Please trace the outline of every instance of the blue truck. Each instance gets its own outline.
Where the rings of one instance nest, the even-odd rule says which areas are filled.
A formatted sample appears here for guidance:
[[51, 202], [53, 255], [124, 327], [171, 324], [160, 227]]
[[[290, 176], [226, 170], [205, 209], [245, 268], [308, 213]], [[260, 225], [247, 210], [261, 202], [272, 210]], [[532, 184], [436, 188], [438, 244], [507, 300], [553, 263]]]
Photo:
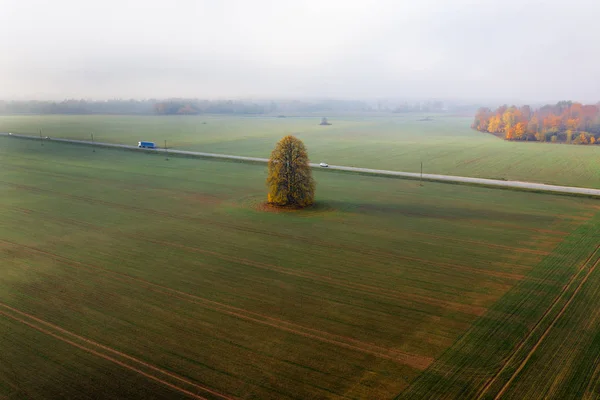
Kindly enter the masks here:
[[138, 147], [141, 148], [152, 148], [152, 149], [156, 148], [156, 146], [154, 142], [141, 141], [139, 142], [138, 143]]

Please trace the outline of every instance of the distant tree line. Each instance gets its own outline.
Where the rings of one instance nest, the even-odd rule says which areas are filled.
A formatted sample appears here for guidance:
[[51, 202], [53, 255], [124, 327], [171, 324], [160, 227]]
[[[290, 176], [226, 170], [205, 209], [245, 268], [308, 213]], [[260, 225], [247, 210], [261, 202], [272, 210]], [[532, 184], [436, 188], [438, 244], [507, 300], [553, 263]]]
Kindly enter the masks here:
[[600, 103], [593, 105], [584, 105], [580, 103], [568, 101], [562, 101], [554, 105], [546, 105], [536, 110], [532, 110], [530, 106], [526, 105], [519, 107], [513, 106], [509, 107], [505, 105], [499, 107], [494, 111], [488, 108], [479, 108], [472, 125], [473, 129], [501, 136], [507, 140], [521, 141], [560, 142], [578, 144], [600, 144]]
[[0, 101], [0, 113], [5, 114], [148, 114], [152, 112], [152, 107], [155, 102], [154, 100], [117, 100], [95, 101], [68, 99], [69, 100], [57, 101]]
[[219, 101], [197, 100], [172, 99], [155, 103], [154, 110], [155, 114], [170, 115], [219, 114], [246, 114], [295, 113], [336, 112], [353, 112], [372, 111], [372, 108], [364, 102], [348, 100], [317, 100], [311, 101], [289, 100], [254, 102], [230, 100]]
[[181, 98], [173, 98], [161, 99], [120, 99], [102, 100], [68, 99], [60, 101], [0, 101], [0, 114], [76, 114], [175, 115], [228, 114], [251, 115], [268, 115], [273, 114], [281, 117], [305, 114], [314, 114], [329, 115], [336, 113], [388, 112], [400, 113], [445, 112], [471, 115], [477, 110], [477, 106], [453, 102], [427, 101], [411, 103], [401, 101], [387, 100], [368, 101], [329, 99], [304, 99], [300, 100], [280, 99], [251, 100], [247, 99], [239, 100], [216, 100]]
[[256, 103], [230, 100], [221, 101], [173, 99], [154, 103], [153, 109], [154, 113], [160, 115], [186, 115], [209, 114], [264, 114], [269, 112], [268, 107]]
[[268, 112], [267, 108], [262, 105], [250, 102], [240, 101], [220, 101], [175, 99], [161, 100], [152, 99], [148, 100], [130, 100], [89, 101], [85, 100], [66, 100], [58, 102], [52, 101], [16, 101], [0, 102], [0, 113], [7, 114], [138, 114], [183, 115], [207, 113], [218, 114], [260, 114]]
[[393, 111], [395, 113], [425, 112], [430, 112], [434, 113], [443, 112], [447, 110], [443, 101], [426, 101], [422, 102], [411, 103], [405, 102], [397, 106]]
[[153, 115], [188, 115], [211, 114], [230, 114], [255, 115], [276, 113], [281, 114], [289, 113], [338, 112], [352, 112], [371, 111], [371, 107], [367, 104], [359, 101], [343, 100], [267, 100], [261, 101], [239, 100], [209, 100], [172, 98], [168, 99], [125, 100], [119, 99], [100, 101], [77, 99], [69, 99], [61, 101], [0, 101], [0, 114], [130, 114]]

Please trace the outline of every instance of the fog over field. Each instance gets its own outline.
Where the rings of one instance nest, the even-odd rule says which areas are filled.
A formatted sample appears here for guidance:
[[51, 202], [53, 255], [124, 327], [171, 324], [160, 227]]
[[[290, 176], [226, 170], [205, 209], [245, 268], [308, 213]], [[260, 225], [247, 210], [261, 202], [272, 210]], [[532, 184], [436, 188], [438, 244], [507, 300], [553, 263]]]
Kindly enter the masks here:
[[135, 0], [75, 1], [3, 0], [0, 22], [0, 81], [3, 99], [39, 99], [137, 97], [188, 97], [215, 98], [251, 96], [369, 98], [390, 96], [410, 98], [427, 97], [509, 101], [554, 101], [564, 99], [593, 102], [600, 98], [600, 56], [596, 50], [600, 27], [597, 23], [600, 5], [596, 0], [557, 1], [431, 0], [377, 0], [368, 2], [355, 0], [255, 1], [231, 0], [210, 1], [182, 0], [173, 1]]
[[0, 0], [0, 399], [35, 399], [364, 400], [600, 399], [600, 0], [53, 0]]

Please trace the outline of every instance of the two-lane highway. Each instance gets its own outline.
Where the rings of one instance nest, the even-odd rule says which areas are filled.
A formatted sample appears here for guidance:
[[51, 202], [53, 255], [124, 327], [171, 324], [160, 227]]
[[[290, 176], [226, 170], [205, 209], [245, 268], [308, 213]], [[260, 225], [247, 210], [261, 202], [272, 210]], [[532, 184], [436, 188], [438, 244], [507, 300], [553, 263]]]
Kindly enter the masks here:
[[[383, 176], [389, 176], [434, 181], [480, 185], [503, 188], [541, 191], [548, 192], [594, 196], [600, 197], [600, 189], [564, 186], [550, 185], [540, 183], [516, 181], [509, 181], [479, 178], [433, 174], [424, 174], [396, 171], [354, 167], [330, 165], [327, 167], [320, 167], [319, 164], [312, 163], [310, 167]], [[35, 136], [4, 133], [0, 133], [3, 136], [9, 136], [16, 139], [43, 140], [55, 142], [62, 142], [113, 148], [119, 148], [152, 152], [168, 152], [169, 155], [182, 155], [209, 158], [228, 159], [242, 161], [267, 163], [268, 159], [262, 158], [179, 150], [158, 148], [154, 149], [141, 149], [136, 146], [98, 142], [53, 138], [42, 138]]]

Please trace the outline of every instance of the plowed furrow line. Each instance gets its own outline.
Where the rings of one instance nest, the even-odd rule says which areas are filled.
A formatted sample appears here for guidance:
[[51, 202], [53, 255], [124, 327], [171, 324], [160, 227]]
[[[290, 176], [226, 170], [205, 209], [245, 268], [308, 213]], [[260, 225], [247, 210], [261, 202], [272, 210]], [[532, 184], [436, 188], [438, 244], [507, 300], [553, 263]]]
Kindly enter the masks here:
[[503, 395], [520, 373], [529, 361], [535, 352], [550, 333], [556, 323], [565, 312], [583, 286], [587, 281], [589, 277], [600, 263], [600, 259], [599, 258], [589, 270], [573, 292], [569, 297], [568, 301], [563, 305], [558, 313], [551, 322], [549, 326], [545, 329], [541, 337], [536, 342], [525, 358], [520, 364], [519, 366], [511, 376], [495, 397], [495, 400], [497, 400]]
[[[490, 388], [497, 380], [500, 375], [506, 370], [511, 362], [516, 358], [519, 353], [526, 345], [528, 341], [535, 333], [555, 307], [563, 298], [577, 278], [600, 249], [600, 244], [595, 249], [586, 259], [581, 265], [579, 269], [575, 272], [568, 282], [563, 288], [559, 294], [553, 301], [530, 331], [526, 337], [522, 339], [520, 343], [506, 360], [502, 366], [489, 380], [481, 390], [477, 396], [477, 399], [482, 399]], [[545, 329], [545, 333], [554, 323], [554, 319], [548, 328]], [[593, 270], [598, 263], [596, 262], [590, 271]], [[578, 291], [580, 286], [578, 286], [577, 291]]]
[[112, 278], [128, 284], [132, 281], [141, 283], [152, 290], [162, 294], [181, 299], [185, 301], [200, 305], [215, 311], [227, 314], [242, 319], [269, 326], [298, 335], [357, 351], [374, 355], [378, 357], [388, 359], [420, 369], [424, 369], [432, 363], [432, 358], [403, 352], [360, 341], [349, 337], [330, 333], [306, 327], [265, 315], [214, 301], [180, 291], [166, 286], [160, 285], [122, 273], [68, 259], [68, 258], [26, 246], [13, 243], [15, 245], [48, 256], [57, 261], [75, 268], [84, 268], [96, 271], [100, 271], [113, 276]]
[[[66, 330], [32, 315], [21, 311], [0, 302], [0, 307], [11, 311], [45, 326], [53, 329], [68, 337], [71, 337], [92, 346], [106, 351], [112, 354], [134, 362], [151, 370], [190, 386], [199, 391], [202, 391], [226, 400], [234, 400], [234, 398], [224, 395], [204, 386], [197, 384], [168, 371], [162, 369], [112, 348], [101, 344]], [[80, 344], [23, 319], [15, 316], [5, 311], [0, 310], [0, 314], [12, 319], [20, 322], [36, 330], [95, 355], [110, 361], [121, 366], [174, 389], [191, 397], [204, 400], [208, 399], [156, 376], [143, 371], [131, 365], [118, 360], [112, 357]]]
[[[435, 238], [445, 242], [447, 241], [474, 244], [475, 245], [490, 248], [494, 248], [503, 249], [509, 251], [535, 254], [542, 255], [548, 255], [547, 251], [525, 248], [520, 248], [498, 244], [466, 239], [462, 239], [416, 231], [405, 231], [409, 236], [412, 235]], [[184, 193], [188, 195], [206, 196], [204, 194], [180, 190], [172, 191], [137, 183], [133, 183], [125, 185], [118, 181], [104, 180], [106, 184], [123, 190], [135, 192], [141, 189], [169, 194], [178, 193]], [[43, 175], [66, 179], [67, 178], [72, 179], [71, 175], [55, 173], [21, 166], [13, 166], [10, 168], [34, 171]], [[79, 176], [75, 179], [97, 183], [98, 179], [90, 177], [83, 177]]]
[[192, 252], [214, 256], [220, 259], [267, 270], [329, 284], [343, 288], [360, 291], [384, 297], [397, 299], [418, 301], [443, 307], [447, 307], [470, 314], [481, 315], [487, 310], [484, 307], [472, 306], [465, 304], [457, 303], [414, 294], [401, 293], [393, 290], [359, 283], [343, 282], [341, 280], [318, 274], [302, 271], [296, 271], [270, 264], [258, 262], [243, 258], [232, 256], [222, 254], [208, 250], [196, 248], [175, 243], [150, 239], [145, 239], [154, 244], [180, 248]]
[[[111, 235], [116, 234], [159, 245], [182, 249], [190, 252], [212, 256], [221, 260], [251, 266], [257, 268], [276, 272], [287, 275], [303, 278], [344, 288], [364, 292], [389, 298], [417, 301], [422, 303], [444, 307], [448, 307], [468, 314], [481, 315], [487, 310], [483, 307], [442, 300], [431, 297], [416, 294], [404, 293], [393, 290], [371, 285], [341, 281], [324, 275], [303, 271], [297, 271], [271, 264], [253, 261], [249, 259], [232, 256], [209, 250], [193, 247], [171, 242], [146, 238], [137, 234], [136, 235], [110, 230]], [[79, 222], [79, 224], [84, 224], [98, 230], [109, 230], [107, 228]], [[409, 257], [413, 261], [425, 261], [425, 260]], [[439, 265], [432, 263], [433, 267]], [[459, 266], [456, 268], [463, 268]]]
[[548, 255], [549, 251], [540, 250], [525, 248], [521, 248], [492, 243], [488, 243], [474, 240], [454, 238], [445, 236], [426, 233], [411, 231], [408, 232], [412, 235], [430, 237], [442, 240], [443, 241], [448, 241], [473, 244], [479, 246], [490, 248], [496, 248], [513, 252], [527, 253], [541, 255]]
[[[267, 236], [288, 239], [316, 246], [324, 247], [329, 249], [334, 248], [376, 256], [384, 255], [393, 257], [404, 258], [393, 253], [377, 249], [364, 249], [356, 250], [361, 246], [349, 246], [297, 236], [262, 230], [254, 228], [229, 223], [219, 222], [195, 216], [184, 216], [156, 210], [116, 203], [85, 196], [72, 195], [49, 189], [44, 189], [10, 182], [0, 181], [0, 182], [23, 190], [40, 193], [50, 193], [60, 197], [71, 198], [80, 201], [105, 205], [114, 208], [132, 211], [140, 212], [146, 215], [154, 215], [187, 221], [191, 220], [201, 222], [210, 225]], [[524, 252], [537, 251], [528, 249], [515, 249], [515, 251], [520, 250]]]
[[[480, 269], [465, 266], [442, 262], [437, 262], [416, 257], [398, 255], [393, 253], [374, 251], [336, 244], [337, 247], [351, 250], [356, 253], [385, 257], [389, 257], [393, 259], [398, 259], [408, 261], [413, 261], [420, 264], [436, 267], [442, 267], [452, 270], [468, 272], [503, 278], [520, 280], [524, 278], [525, 274], [512, 273]], [[44, 216], [44, 218], [60, 222], [67, 222], [74, 225], [93, 228], [95, 230], [100, 230], [108, 232], [112, 235], [116, 234], [146, 241], [151, 240], [139, 235], [127, 234], [121, 231], [89, 223], [74, 219], [62, 217], [59, 218], [48, 213], [26, 209], [19, 207], [12, 207], [12, 209], [28, 214], [36, 213]], [[531, 268], [520, 265], [512, 264], [510, 265], [521, 268]], [[330, 247], [326, 243], [325, 246]]]

